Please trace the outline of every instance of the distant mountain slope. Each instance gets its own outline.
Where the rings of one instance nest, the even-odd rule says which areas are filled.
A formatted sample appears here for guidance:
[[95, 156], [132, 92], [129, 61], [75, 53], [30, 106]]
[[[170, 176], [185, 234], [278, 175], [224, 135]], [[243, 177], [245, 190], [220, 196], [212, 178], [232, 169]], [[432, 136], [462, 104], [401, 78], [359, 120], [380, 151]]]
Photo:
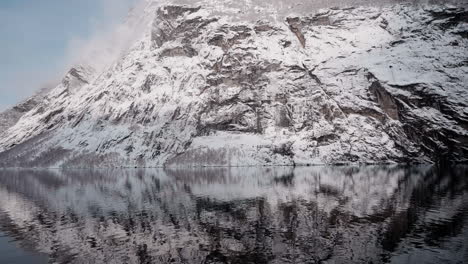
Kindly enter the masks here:
[[11, 127], [16, 124], [21, 117], [39, 104], [41, 100], [43, 100], [47, 93], [55, 87], [51, 85], [46, 85], [39, 90], [36, 94], [24, 100], [18, 104], [0, 113], [0, 135]]
[[439, 160], [463, 162], [468, 160], [468, 55], [468, 13], [466, 9], [447, 6], [416, 6], [399, 4], [384, 7], [338, 8], [321, 10], [311, 15], [296, 15], [278, 16], [278, 6], [257, 7], [258, 17], [239, 18], [244, 11], [235, 7], [221, 9], [217, 1], [193, 6], [181, 5], [158, 5], [149, 1], [146, 7], [131, 15], [144, 18], [135, 30], [140, 33], [111, 67], [97, 72], [86, 67], [75, 67], [67, 75], [62, 83], [50, 92], [44, 100], [29, 111], [0, 138], [0, 164], [4, 166], [79, 167], [102, 166], [226, 166], [406, 162], [427, 162]]

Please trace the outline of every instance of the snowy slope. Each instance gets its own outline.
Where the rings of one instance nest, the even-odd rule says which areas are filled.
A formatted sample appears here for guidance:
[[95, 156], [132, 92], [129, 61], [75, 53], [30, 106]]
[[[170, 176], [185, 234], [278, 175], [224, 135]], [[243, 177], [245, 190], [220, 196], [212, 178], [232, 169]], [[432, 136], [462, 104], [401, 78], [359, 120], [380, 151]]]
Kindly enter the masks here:
[[22, 101], [16, 105], [0, 113], [0, 135], [5, 131], [17, 123], [20, 118], [26, 113], [30, 111], [30, 110], [38, 105], [44, 98], [47, 94], [49, 92], [56, 87], [52, 84], [47, 84], [42, 87], [39, 91], [32, 96]]
[[70, 71], [59, 86], [52, 90], [43, 101], [28, 112], [0, 138], [0, 164], [7, 166], [87, 167], [95, 166], [227, 166], [402, 162], [427, 162], [441, 159], [459, 162], [468, 160], [468, 94], [467, 9], [450, 6], [415, 6], [399, 4], [381, 7], [337, 8], [297, 12], [280, 5], [237, 5], [233, 2], [201, 1], [194, 5], [162, 5], [158, 2], [146, 1], [128, 17], [127, 28], [133, 29], [120, 44], [118, 56], [106, 67], [77, 66]]

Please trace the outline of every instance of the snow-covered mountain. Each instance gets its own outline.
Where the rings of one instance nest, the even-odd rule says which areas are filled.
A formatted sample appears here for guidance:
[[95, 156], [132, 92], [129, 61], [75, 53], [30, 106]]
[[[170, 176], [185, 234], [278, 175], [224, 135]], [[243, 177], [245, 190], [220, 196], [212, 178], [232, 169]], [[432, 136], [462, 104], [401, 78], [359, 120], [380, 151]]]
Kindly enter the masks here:
[[191, 4], [145, 0], [127, 17], [125, 40], [109, 43], [109, 47], [118, 47], [117, 55], [104, 67], [96, 67], [90, 63], [72, 68], [57, 87], [25, 110], [20, 119], [11, 121], [0, 132], [0, 164], [5, 167], [16, 166], [76, 167], [109, 166], [216, 166], [329, 164], [357, 162], [373, 163], [392, 162], [468, 161], [468, 10], [465, 6], [395, 4], [371, 7], [315, 9], [299, 1], [274, 1], [262, 4], [251, 1], [198, 1]]

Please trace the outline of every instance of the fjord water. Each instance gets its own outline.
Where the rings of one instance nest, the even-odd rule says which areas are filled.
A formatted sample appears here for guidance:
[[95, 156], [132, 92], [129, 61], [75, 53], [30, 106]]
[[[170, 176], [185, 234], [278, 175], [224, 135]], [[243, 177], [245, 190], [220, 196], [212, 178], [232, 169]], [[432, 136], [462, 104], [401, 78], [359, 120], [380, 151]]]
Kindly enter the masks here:
[[468, 167], [439, 168], [434, 166], [358, 166], [354, 167], [334, 167], [222, 168], [157, 170], [0, 170], [0, 263], [155, 263], [463, 263], [468, 257]]

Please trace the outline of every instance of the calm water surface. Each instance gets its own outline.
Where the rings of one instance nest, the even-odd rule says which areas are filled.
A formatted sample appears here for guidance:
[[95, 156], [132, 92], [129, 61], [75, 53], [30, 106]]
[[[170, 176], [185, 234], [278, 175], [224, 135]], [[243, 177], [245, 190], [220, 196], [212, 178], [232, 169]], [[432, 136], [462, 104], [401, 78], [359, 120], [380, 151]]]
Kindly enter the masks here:
[[408, 167], [390, 166], [360, 167], [254, 168], [221, 168], [188, 170], [0, 170], [0, 263], [289, 263], [468, 263], [468, 167], [439, 168], [427, 166]]

